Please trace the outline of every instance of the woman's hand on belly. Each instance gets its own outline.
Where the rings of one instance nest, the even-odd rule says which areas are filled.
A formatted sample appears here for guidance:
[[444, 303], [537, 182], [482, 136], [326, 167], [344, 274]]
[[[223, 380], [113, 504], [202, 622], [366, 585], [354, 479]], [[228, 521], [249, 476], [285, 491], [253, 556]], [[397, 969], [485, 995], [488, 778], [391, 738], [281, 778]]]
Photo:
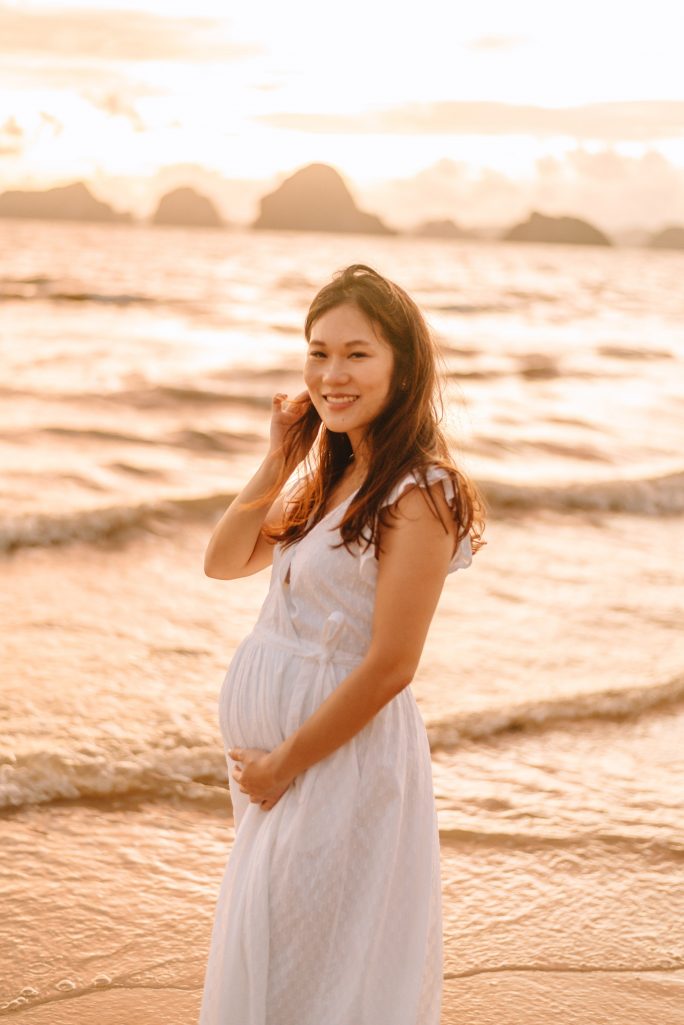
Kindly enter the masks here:
[[259, 804], [263, 810], [271, 810], [289, 787], [293, 778], [284, 778], [278, 772], [270, 751], [253, 748], [232, 748], [228, 753], [231, 759], [238, 763], [231, 774], [238, 783], [241, 791], [249, 795], [250, 802]]

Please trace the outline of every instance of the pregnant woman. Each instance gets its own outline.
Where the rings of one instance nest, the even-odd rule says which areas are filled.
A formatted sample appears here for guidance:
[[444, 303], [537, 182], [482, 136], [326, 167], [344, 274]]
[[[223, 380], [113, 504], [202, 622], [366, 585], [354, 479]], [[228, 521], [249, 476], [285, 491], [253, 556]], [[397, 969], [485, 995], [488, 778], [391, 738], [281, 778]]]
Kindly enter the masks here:
[[237, 648], [219, 694], [219, 722], [227, 760], [236, 834], [217, 900], [199, 1025], [439, 1025], [443, 966], [439, 841], [428, 737], [410, 686], [447, 573], [469, 566], [482, 541], [484, 503], [475, 485], [453, 463], [439, 425], [435, 345], [420, 310], [404, 290], [366, 266], [357, 263], [340, 272], [316, 295], [306, 318], [305, 391], [288, 403], [283, 393], [273, 397], [270, 449], [259, 469], [217, 524], [206, 551], [205, 570], [210, 577], [235, 580], [273, 565], [269, 590], [255, 627]]

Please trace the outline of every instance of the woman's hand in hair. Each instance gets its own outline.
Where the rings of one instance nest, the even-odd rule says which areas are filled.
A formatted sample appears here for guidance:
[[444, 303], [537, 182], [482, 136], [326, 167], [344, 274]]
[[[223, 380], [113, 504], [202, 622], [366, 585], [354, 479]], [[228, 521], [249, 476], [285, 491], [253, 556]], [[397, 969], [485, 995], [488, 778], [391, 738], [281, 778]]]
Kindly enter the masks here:
[[[270, 451], [272, 455], [282, 455], [284, 444], [290, 428], [303, 419], [311, 406], [311, 401], [308, 390], [304, 390], [293, 399], [289, 399], [286, 393], [276, 393], [273, 397], [270, 430]], [[310, 443], [300, 452], [296, 452], [296, 464], [306, 456]]]

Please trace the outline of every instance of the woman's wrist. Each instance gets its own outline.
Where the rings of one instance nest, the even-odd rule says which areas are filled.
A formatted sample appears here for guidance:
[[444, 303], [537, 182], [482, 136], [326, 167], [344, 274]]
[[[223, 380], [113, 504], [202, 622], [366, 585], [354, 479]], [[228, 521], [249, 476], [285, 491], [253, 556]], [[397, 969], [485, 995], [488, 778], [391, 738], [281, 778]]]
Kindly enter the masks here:
[[273, 773], [279, 784], [285, 786], [289, 785], [297, 775], [290, 763], [288, 745], [286, 740], [270, 751], [267, 757]]
[[262, 465], [264, 469], [278, 477], [288, 479], [295, 469], [297, 464], [291, 460], [289, 465], [286, 461], [282, 448], [269, 448]]

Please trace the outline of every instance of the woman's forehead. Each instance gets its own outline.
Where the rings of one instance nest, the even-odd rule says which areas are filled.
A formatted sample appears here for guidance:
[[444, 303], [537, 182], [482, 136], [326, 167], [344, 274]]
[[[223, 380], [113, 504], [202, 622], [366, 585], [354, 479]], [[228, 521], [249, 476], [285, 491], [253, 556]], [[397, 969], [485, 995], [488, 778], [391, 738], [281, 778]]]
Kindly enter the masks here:
[[326, 311], [314, 322], [311, 328], [309, 344], [350, 346], [354, 344], [379, 345], [387, 345], [380, 328], [357, 307], [351, 304], [344, 304]]

